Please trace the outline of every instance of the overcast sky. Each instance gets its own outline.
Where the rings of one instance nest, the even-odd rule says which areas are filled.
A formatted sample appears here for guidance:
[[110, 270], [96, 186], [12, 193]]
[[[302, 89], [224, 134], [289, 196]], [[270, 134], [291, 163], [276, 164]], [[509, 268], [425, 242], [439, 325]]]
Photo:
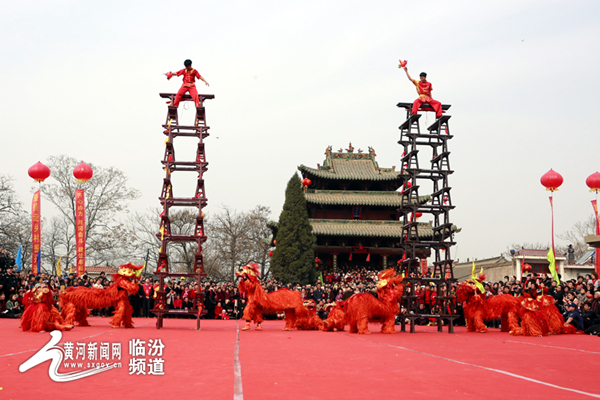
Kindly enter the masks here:
[[[178, 91], [180, 79], [167, 80], [162, 73], [183, 68], [182, 61], [189, 57], [211, 87], [198, 86], [200, 92], [214, 94], [216, 99], [205, 102], [210, 132], [205, 149], [210, 170], [205, 174], [209, 214], [223, 205], [246, 211], [259, 204], [271, 207], [273, 220], [281, 211], [286, 183], [301, 163], [314, 167], [323, 161], [326, 147], [375, 148], [380, 167], [400, 166], [399, 130], [406, 114], [394, 104], [414, 101], [417, 92], [398, 67], [398, 59], [407, 59], [410, 74], [426, 71], [434, 89], [432, 97], [451, 105], [451, 162], [454, 173], [450, 178], [455, 209], [450, 220], [462, 228], [452, 255], [459, 259], [496, 257], [512, 243], [551, 241], [549, 197], [539, 179], [550, 167], [562, 174], [566, 182], [555, 195], [556, 229], [560, 233], [593, 213], [585, 178], [600, 169], [598, 117], [600, 80], [600, 3], [596, 1], [296, 1], [90, 1], [2, 1], [0, 17], [0, 110], [3, 146], [0, 173], [11, 175], [21, 200], [28, 209], [33, 185], [26, 170], [37, 161], [46, 162], [48, 156], [64, 154], [105, 167], [114, 166], [122, 170], [142, 196], [129, 207], [140, 212], [157, 206], [162, 182], [163, 128], [167, 106], [157, 93]], [[177, 159], [192, 159], [196, 146], [185, 139], [176, 140]], [[195, 187], [192, 175], [174, 183], [175, 195], [190, 195]], [[47, 217], [53, 212], [46, 201], [41, 208]], [[193, 111], [180, 109], [189, 120]]]

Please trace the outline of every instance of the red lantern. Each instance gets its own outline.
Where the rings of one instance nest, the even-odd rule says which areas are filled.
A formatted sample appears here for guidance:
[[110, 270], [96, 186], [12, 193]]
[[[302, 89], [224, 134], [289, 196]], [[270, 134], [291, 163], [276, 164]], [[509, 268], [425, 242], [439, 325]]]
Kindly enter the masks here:
[[38, 162], [28, 169], [28, 173], [31, 178], [33, 178], [35, 182], [42, 182], [49, 177], [51, 173], [49, 168], [45, 165], [40, 162]]
[[316, 257], [315, 260], [315, 264], [319, 265], [322, 262], [320, 258]]
[[277, 243], [277, 241], [275, 240], [273, 240], [273, 244], [276, 245]]
[[595, 172], [595, 173], [591, 175], [586, 179], [586, 183], [588, 187], [589, 187], [591, 192], [596, 192], [597, 194], [599, 190], [600, 192], [600, 174], [599, 172]]
[[302, 185], [304, 185], [306, 187], [310, 186], [312, 182], [311, 181], [310, 179], [306, 178], [305, 177], [302, 181]]
[[552, 192], [557, 190], [561, 186], [563, 182], [563, 178], [560, 174], [552, 170], [549, 171], [541, 177], [541, 183], [547, 190]]
[[91, 179], [93, 175], [93, 171], [90, 166], [82, 162], [81, 164], [74, 168], [73, 173], [74, 177], [77, 179], [78, 183], [84, 183]]
[[528, 264], [524, 264], [522, 268], [522, 269], [524, 273], [528, 273], [532, 270], [532, 266]]
[[417, 212], [416, 215], [417, 220], [419, 218], [423, 215], [421, 212]]
[[273, 251], [271, 251], [268, 253], [269, 257], [272, 257], [273, 255]]

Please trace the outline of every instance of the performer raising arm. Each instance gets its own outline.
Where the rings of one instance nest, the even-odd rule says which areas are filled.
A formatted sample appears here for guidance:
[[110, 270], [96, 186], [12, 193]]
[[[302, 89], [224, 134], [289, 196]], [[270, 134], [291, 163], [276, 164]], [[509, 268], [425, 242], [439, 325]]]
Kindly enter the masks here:
[[175, 73], [170, 72], [165, 74], [169, 80], [173, 75], [179, 76], [183, 76], [183, 84], [176, 96], [174, 100], [174, 106], [178, 107], [179, 104], [183, 95], [189, 91], [190, 96], [191, 96], [195, 103], [196, 107], [200, 106], [199, 105], [198, 91], [196, 90], [195, 81], [196, 78], [202, 80], [209, 87], [209, 83], [198, 73], [198, 71], [192, 68], [192, 61], [188, 59], [184, 61], [185, 68]]
[[431, 98], [432, 84], [426, 80], [427, 75], [424, 71], [420, 75], [420, 80], [418, 81], [412, 78], [409, 74], [406, 65], [403, 68], [408, 78], [416, 87], [417, 91], [420, 97], [414, 101], [412, 111], [411, 109], [411, 114], [416, 114], [422, 104], [425, 103], [429, 104], [436, 112], [436, 117], [438, 118], [442, 116], [442, 106], [440, 102]]

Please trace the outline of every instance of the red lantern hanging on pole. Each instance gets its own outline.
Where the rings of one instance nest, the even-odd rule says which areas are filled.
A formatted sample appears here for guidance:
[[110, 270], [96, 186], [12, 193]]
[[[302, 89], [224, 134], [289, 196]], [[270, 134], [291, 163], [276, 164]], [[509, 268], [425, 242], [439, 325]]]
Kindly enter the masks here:
[[[596, 172], [586, 179], [586, 185], [590, 188], [590, 192], [596, 192], [596, 199], [591, 201], [592, 205], [594, 209], [594, 215], [596, 219], [596, 235], [600, 235], [600, 219], [598, 214], [597, 199], [598, 195], [598, 191], [600, 191], [600, 173]], [[595, 257], [595, 272], [600, 274], [600, 249], [596, 248]]]
[[[76, 256], [77, 276], [79, 277], [84, 275], [86, 271], [85, 264], [85, 247], [86, 243], [85, 232], [85, 196], [84, 189], [78, 189], [75, 193], [76, 218], [75, 221], [76, 243]], [[90, 166], [82, 162], [81, 164], [74, 168], [73, 173], [78, 183], [84, 183], [93, 177], [93, 171]]]
[[541, 177], [540, 181], [543, 186], [546, 187], [546, 190], [551, 192], [549, 199], [551, 207], [551, 224], [552, 244], [551, 253], [549, 250], [548, 259], [550, 262], [549, 268], [551, 273], [557, 284], [561, 284], [556, 269], [555, 259], [556, 255], [555, 249], [554, 226], [553, 197], [553, 192], [558, 190], [558, 188], [562, 185], [563, 181], [563, 177], [557, 172], [551, 169]]
[[[32, 273], [38, 275], [41, 271], [41, 259], [40, 255], [41, 241], [41, 191], [39, 190], [34, 193], [32, 204], [31, 218], [32, 224]], [[45, 181], [51, 174], [50, 169], [45, 165], [40, 162], [39, 161], [28, 169], [29, 176], [35, 180], [33, 181], [40, 183]]]
[[589, 188], [590, 188], [590, 192], [595, 192], [597, 195], [599, 190], [600, 192], [600, 174], [599, 172], [595, 172], [586, 179], [586, 183]]
[[557, 191], [559, 186], [561, 186], [563, 182], [563, 178], [560, 174], [555, 171], [551, 169], [545, 174], [541, 177], [540, 181], [543, 186], [547, 188], [545, 189], [552, 192]]
[[28, 169], [28, 173], [30, 177], [34, 179], [34, 181], [39, 183], [43, 182], [50, 176], [51, 172], [49, 168], [41, 162], [38, 162], [32, 166]]
[[93, 175], [93, 171], [91, 167], [88, 165], [82, 162], [81, 164], [74, 168], [73, 173], [74, 177], [76, 178], [78, 183], [84, 183], [91, 179]]

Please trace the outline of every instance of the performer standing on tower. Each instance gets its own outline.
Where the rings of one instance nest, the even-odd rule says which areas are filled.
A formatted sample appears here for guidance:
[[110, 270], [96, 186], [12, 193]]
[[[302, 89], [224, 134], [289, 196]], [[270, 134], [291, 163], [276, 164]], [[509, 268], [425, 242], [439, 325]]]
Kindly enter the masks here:
[[196, 89], [195, 82], [196, 77], [201, 80], [208, 86], [210, 85], [197, 71], [191, 67], [192, 61], [188, 59], [184, 61], [185, 68], [175, 73], [169, 72], [165, 74], [169, 80], [175, 75], [179, 76], [183, 75], [183, 84], [175, 97], [173, 105], [177, 108], [184, 94], [188, 92], [194, 101], [197, 108], [199, 106], [199, 102], [198, 93]]
[[420, 80], [418, 81], [412, 78], [409, 74], [406, 66], [402, 66], [409, 80], [416, 86], [419, 98], [414, 101], [412, 111], [411, 109], [411, 114], [416, 114], [422, 104], [425, 103], [429, 104], [436, 112], [436, 117], [438, 118], [442, 116], [442, 106], [440, 102], [431, 98], [432, 84], [426, 80], [427, 75], [424, 71], [420, 75]]

